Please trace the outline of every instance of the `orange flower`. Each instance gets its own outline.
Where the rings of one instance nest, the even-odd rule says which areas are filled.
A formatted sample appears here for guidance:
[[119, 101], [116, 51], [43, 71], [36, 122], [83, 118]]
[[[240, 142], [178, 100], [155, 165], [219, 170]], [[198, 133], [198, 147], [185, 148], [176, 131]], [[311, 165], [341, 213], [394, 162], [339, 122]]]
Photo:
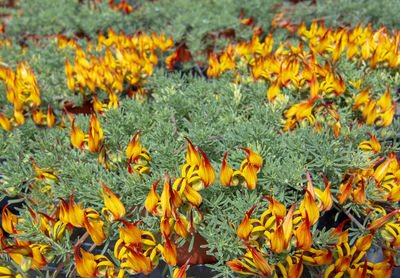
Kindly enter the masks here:
[[186, 162], [188, 163], [186, 164], [199, 166], [201, 163], [201, 158], [199, 154], [196, 150], [191, 141], [186, 137], [185, 138], [188, 142], [187, 149]]
[[371, 138], [371, 140], [369, 141], [364, 141], [359, 144], [359, 148], [372, 151], [375, 154], [379, 153], [381, 150], [381, 146], [379, 142], [377, 140], [375, 134], [372, 134], [368, 133], [368, 134]]
[[333, 204], [333, 201], [332, 196], [330, 191], [330, 187], [331, 183], [328, 183], [328, 182], [325, 176], [323, 174], [323, 176], [325, 183], [325, 189], [323, 192], [319, 189], [318, 188], [314, 188], [314, 191], [316, 196], [320, 202], [320, 204], [318, 204], [318, 207], [320, 211], [325, 211], [330, 210]]
[[399, 212], [400, 209], [396, 209], [390, 213], [378, 219], [377, 219], [368, 225], [367, 227], [370, 231], [374, 231], [380, 227], [388, 220]]
[[256, 205], [252, 207], [252, 209], [245, 214], [244, 218], [238, 228], [237, 233], [238, 237], [243, 240], [247, 240], [249, 237], [253, 228], [253, 225], [251, 224], [250, 217], [257, 205]]
[[105, 233], [104, 232], [104, 227], [103, 229], [104, 222], [102, 221], [95, 221], [89, 220], [85, 212], [85, 216], [84, 221], [85, 227], [91, 237], [91, 238], [96, 245], [100, 245], [105, 241], [106, 237]]
[[226, 160], [227, 155], [229, 150], [227, 150], [225, 154], [223, 159], [222, 164], [220, 175], [220, 181], [221, 185], [229, 187], [231, 186], [235, 186], [239, 183], [240, 175], [240, 171], [235, 171], [231, 168], [229, 166]]
[[270, 243], [271, 245], [271, 250], [277, 253], [281, 253], [283, 250], [288, 248], [292, 234], [293, 230], [293, 221], [292, 219], [293, 211], [295, 204], [293, 204], [290, 209], [284, 220], [283, 220], [275, 214], [275, 219], [276, 217], [277, 222], [275, 231], [271, 233]]
[[126, 245], [130, 246], [137, 247], [141, 244], [141, 240], [142, 232], [137, 226], [135, 222], [133, 224], [121, 219], [117, 220], [125, 224], [126, 228], [119, 226], [118, 227], [120, 231], [120, 238]]
[[18, 222], [16, 215], [15, 215], [5, 206], [2, 211], [2, 227], [4, 230], [6, 232], [10, 234], [15, 234], [17, 233], [15, 227], [15, 226]]
[[158, 214], [160, 213], [157, 208], [160, 200], [160, 197], [156, 190], [157, 185], [161, 179], [158, 179], [152, 186], [152, 188], [147, 197], [145, 201], [145, 207], [147, 210], [148, 211], [154, 214]]
[[310, 223], [308, 215], [307, 210], [305, 212], [305, 216], [306, 217], [302, 218], [302, 222], [300, 226], [294, 231], [294, 235], [296, 236], [297, 240], [297, 247], [303, 249], [303, 250], [307, 250], [311, 248], [312, 240], [312, 238], [310, 230]]
[[[84, 249], [80, 248], [80, 244], [78, 244], [75, 249], [75, 256], [76, 270], [79, 275], [83, 277], [97, 277], [97, 264], [95, 260], [95, 256], [92, 254], [83, 250]], [[79, 248], [82, 255], [82, 257], [79, 256], [79, 252], [78, 250]]]
[[377, 182], [380, 183], [384, 178], [388, 172], [389, 171], [389, 167], [393, 159], [395, 159], [395, 155], [392, 153], [391, 153], [386, 160], [377, 167], [374, 172], [374, 176]]
[[183, 238], [187, 238], [189, 222], [187, 220], [183, 215], [179, 215], [174, 208], [175, 216], [175, 223], [174, 228], [175, 232]]
[[307, 263], [313, 265], [327, 265], [332, 263], [332, 254], [331, 250], [327, 249], [328, 250], [317, 250], [313, 248], [311, 248], [305, 252], [301, 250], [301, 257], [305, 263]]
[[246, 152], [249, 163], [253, 165], [256, 168], [257, 172], [259, 171], [263, 163], [263, 160], [261, 156], [251, 150], [250, 146], [249, 149], [242, 148], [238, 148], [243, 150]]
[[202, 198], [200, 194], [189, 185], [185, 185], [183, 193], [188, 202], [197, 207], [202, 203]]
[[300, 205], [299, 209], [301, 213], [303, 218], [307, 217], [311, 225], [315, 224], [318, 220], [320, 215], [318, 206], [315, 201], [314, 196], [314, 190], [311, 184], [311, 187], [309, 182], [309, 188], [312, 188], [312, 191], [306, 188], [305, 187], [306, 193], [303, 200]]
[[83, 147], [85, 139], [85, 135], [78, 125], [77, 124], [75, 129], [75, 120], [74, 118], [72, 122], [71, 137], [71, 144], [75, 147], [81, 149], [83, 149]]
[[[126, 150], [126, 154], [128, 158], [132, 162], [136, 162], [142, 150], [142, 148], [140, 144], [140, 138], [139, 134], [143, 131], [141, 130], [139, 130], [134, 136], [128, 146]], [[137, 140], [136, 142], [136, 137], [138, 137]]]
[[[226, 263], [232, 270], [238, 273], [249, 275], [254, 275], [259, 276], [259, 274], [256, 269], [254, 269], [250, 266], [249, 265], [242, 262], [242, 261], [237, 260], [227, 261]], [[265, 277], [270, 277], [268, 276], [262, 276]]]
[[365, 178], [361, 177], [361, 187], [360, 185], [357, 189], [353, 190], [353, 201], [356, 203], [360, 204], [364, 204], [366, 200], [365, 190], [365, 186], [364, 179]]
[[99, 145], [103, 142], [103, 132], [100, 126], [100, 123], [94, 113], [92, 113], [89, 125], [88, 147], [89, 151], [97, 153], [99, 149]]
[[124, 206], [122, 203], [103, 182], [100, 181], [101, 185], [102, 184], [106, 191], [106, 194], [103, 189], [101, 190], [103, 195], [104, 200], [105, 208], [102, 209], [102, 213], [107, 216], [107, 218], [111, 221], [121, 218], [125, 215], [126, 211]]
[[169, 237], [164, 234], [165, 242], [164, 240], [163, 252], [162, 252], [165, 262], [169, 264], [170, 265], [175, 266], [177, 262], [177, 252], [175, 244], [169, 239]]
[[253, 247], [244, 242], [248, 248], [249, 249], [250, 249], [254, 264], [259, 271], [263, 274], [263, 277], [267, 277], [271, 275], [272, 274], [272, 270], [268, 263], [262, 255]]
[[202, 156], [201, 162], [199, 166], [199, 175], [201, 179], [203, 182], [203, 187], [206, 188], [214, 182], [216, 178], [216, 175], [214, 170], [212, 166], [207, 157], [203, 151], [199, 146], [198, 148], [200, 152], [201, 152]]
[[191, 256], [190, 256], [182, 267], [180, 268], [175, 269], [173, 273], [173, 277], [171, 278], [186, 278], [186, 269], [189, 263], [191, 258], [193, 257]]
[[337, 199], [338, 197], [338, 202], [340, 205], [342, 204], [348, 199], [351, 194], [352, 190], [352, 184], [354, 177], [353, 175], [350, 179], [348, 179], [347, 183], [341, 183], [339, 190], [342, 192], [338, 194]]
[[72, 193], [69, 200], [69, 204], [67, 204], [65, 200], [61, 199], [59, 199], [63, 202], [61, 203], [60, 208], [59, 217], [62, 222], [66, 224], [70, 224], [75, 227], [84, 227], [85, 223], [85, 215], [83, 209], [81, 208], [81, 204], [79, 204], [79, 206], [73, 201], [73, 197], [74, 193]]
[[50, 127], [54, 127], [55, 121], [55, 116], [51, 108], [50, 109], [50, 105], [48, 105], [48, 109], [46, 118], [47, 124]]
[[242, 161], [241, 169], [240, 170], [241, 174], [244, 178], [246, 183], [246, 187], [249, 189], [255, 189], [257, 182], [257, 168], [250, 163], [249, 160], [249, 159]]
[[34, 122], [38, 125], [42, 125], [42, 121], [44, 117], [42, 110], [42, 108], [40, 108], [38, 112], [36, 109], [32, 109], [32, 118]]
[[148, 274], [153, 271], [154, 267], [152, 264], [151, 259], [140, 252], [137, 251], [130, 247], [126, 246], [126, 248], [128, 251], [126, 257], [126, 261], [125, 261], [121, 264], [121, 268], [130, 268], [135, 273], [141, 273]]
[[279, 86], [277, 81], [273, 83], [272, 83], [269, 88], [267, 92], [267, 97], [270, 102], [271, 102], [278, 96], [282, 97], [281, 96], [280, 91], [280, 86]]
[[162, 192], [160, 200], [161, 202], [161, 206], [163, 214], [167, 217], [171, 217], [172, 213], [171, 204], [171, 194], [170, 185], [168, 182], [168, 172], [165, 177], [163, 192]]

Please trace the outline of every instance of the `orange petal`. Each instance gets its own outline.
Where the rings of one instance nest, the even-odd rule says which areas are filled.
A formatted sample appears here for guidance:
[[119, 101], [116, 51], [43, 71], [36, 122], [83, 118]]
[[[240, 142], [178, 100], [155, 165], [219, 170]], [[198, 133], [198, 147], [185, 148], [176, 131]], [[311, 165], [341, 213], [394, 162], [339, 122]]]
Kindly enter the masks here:
[[201, 162], [201, 159], [199, 154], [196, 150], [191, 141], [186, 137], [184, 138], [188, 141], [187, 150], [186, 161], [189, 165], [193, 166], [192, 165], [200, 166]]
[[307, 211], [305, 211], [306, 217], [304, 217], [301, 225], [294, 231], [294, 235], [296, 236], [297, 240], [297, 247], [303, 249], [303, 250], [307, 250], [311, 248], [312, 240], [311, 232], [310, 231], [310, 223]]
[[152, 185], [152, 188], [147, 197], [145, 201], [145, 207], [147, 210], [148, 211], [154, 214], [157, 213], [157, 206], [160, 199], [160, 197], [156, 190], [157, 185], [161, 179], [160, 179]]
[[113, 219], [117, 219], [121, 218], [125, 215], [126, 211], [124, 206], [117, 196], [115, 196], [111, 190], [102, 182], [100, 181], [107, 193], [106, 195], [103, 189], [102, 191], [104, 200], [105, 207], [112, 213], [113, 217]]
[[240, 239], [247, 240], [249, 237], [253, 228], [253, 225], [251, 224], [250, 217], [252, 213], [256, 207], [256, 204], [252, 209], [245, 214], [244, 218], [238, 228], [237, 233], [237, 234]]
[[234, 172], [232, 168], [230, 168], [226, 160], [227, 154], [229, 150], [227, 150], [225, 154], [223, 159], [222, 164], [220, 175], [220, 181], [221, 185], [229, 187], [231, 186], [231, 184], [233, 173]]
[[167, 217], [171, 217], [172, 213], [171, 206], [171, 198], [170, 187], [168, 181], [168, 172], [165, 177], [164, 186], [163, 191], [160, 198], [162, 210], [165, 216]]
[[206, 188], [214, 182], [216, 178], [216, 175], [214, 170], [212, 166], [207, 157], [203, 151], [199, 146], [198, 148], [201, 153], [203, 157], [199, 166], [199, 175], [201, 178], [204, 184], [205, 189]]
[[85, 134], [83, 132], [79, 127], [77, 124], [75, 128], [75, 120], [74, 118], [72, 122], [71, 137], [71, 144], [75, 147], [81, 149], [83, 148]]
[[163, 251], [163, 256], [165, 260], [165, 262], [169, 264], [170, 265], [175, 266], [177, 262], [177, 252], [175, 244], [167, 237], [169, 236], [164, 235], [165, 239]]
[[[138, 136], [142, 131], [143, 130], [139, 130], [134, 136], [128, 146], [126, 150], [126, 156], [132, 161], [130, 162], [135, 162], [139, 156], [142, 150], [142, 148], [140, 144], [140, 136]], [[136, 142], [136, 137], [138, 137], [137, 140]]]
[[[83, 277], [96, 277], [97, 275], [97, 265], [94, 258], [94, 255], [85, 251], [81, 248], [79, 248], [80, 244], [78, 244], [75, 249], [75, 258], [76, 270], [79, 275]], [[80, 251], [82, 255], [82, 257], [79, 256], [79, 252], [78, 249], [80, 249]]]

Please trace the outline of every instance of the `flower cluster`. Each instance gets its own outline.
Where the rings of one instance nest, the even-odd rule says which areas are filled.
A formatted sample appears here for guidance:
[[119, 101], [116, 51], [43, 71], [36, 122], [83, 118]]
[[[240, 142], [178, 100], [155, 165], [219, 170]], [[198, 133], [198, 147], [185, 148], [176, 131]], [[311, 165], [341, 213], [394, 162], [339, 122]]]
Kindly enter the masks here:
[[126, 150], [126, 155], [128, 159], [127, 166], [128, 170], [130, 174], [134, 174], [131, 166], [132, 162], [137, 164], [133, 167], [136, 173], [140, 174], [144, 173], [148, 174], [150, 173], [149, 162], [151, 161], [151, 157], [149, 151], [142, 147], [140, 143], [140, 135], [141, 130], [134, 135]]
[[[241, 257], [245, 262], [241, 260], [233, 260], [226, 263], [233, 270], [240, 273], [256, 275], [262, 277], [269, 277], [273, 272], [276, 277], [300, 277], [303, 270], [303, 264], [326, 266], [323, 272], [325, 277], [334, 277], [346, 273], [351, 277], [357, 277], [361, 275], [373, 277], [389, 277], [394, 264], [395, 249], [400, 247], [399, 237], [400, 219], [399, 208], [388, 213], [381, 205], [385, 202], [398, 202], [400, 198], [399, 181], [398, 176], [400, 169], [396, 156], [392, 153], [387, 157], [382, 157], [371, 164], [369, 168], [350, 171], [344, 177], [339, 189], [340, 193], [336, 197], [338, 206], [342, 206], [351, 199], [352, 203], [360, 205], [369, 224], [365, 227], [349, 214], [351, 218], [347, 220], [331, 231], [331, 236], [336, 242], [323, 249], [316, 249], [311, 229], [323, 213], [331, 209], [335, 200], [332, 195], [330, 189], [331, 184], [324, 178], [326, 188], [323, 191], [313, 186], [307, 172], [308, 181], [305, 195], [298, 208], [293, 203], [288, 212], [285, 206], [277, 201], [272, 197], [261, 197], [270, 201], [268, 207], [258, 219], [250, 218], [256, 206], [246, 213], [236, 232], [240, 242], [247, 246], [246, 253]], [[366, 253], [374, 240], [381, 242], [384, 258], [384, 262], [372, 263], [367, 260]], [[358, 239], [351, 247], [349, 241], [348, 230], [342, 231], [343, 225], [351, 219], [363, 230], [365, 235]], [[378, 155], [382, 148], [374, 135], [370, 135], [371, 140], [360, 143], [359, 148]], [[373, 201], [373, 196], [367, 196], [366, 187], [374, 187], [373, 194], [379, 197], [379, 201]], [[271, 254], [282, 254], [288, 255], [283, 256], [284, 260], [268, 259]]]
[[183, 238], [187, 238], [188, 232], [195, 233], [195, 227], [199, 222], [199, 216], [201, 219], [201, 214], [198, 208], [202, 202], [202, 197], [198, 192], [214, 183], [216, 176], [213, 168], [204, 152], [198, 148], [202, 155], [199, 154], [189, 139], [186, 138], [188, 142], [187, 149], [186, 161], [182, 168], [181, 177], [177, 178], [172, 185], [170, 180], [168, 180], [168, 173], [166, 173], [163, 190], [161, 196], [156, 192], [156, 187], [160, 179], [154, 184], [145, 202], [145, 207], [150, 213], [162, 216], [160, 223], [160, 229], [165, 238], [170, 237], [173, 228], [176, 234]]
[[241, 179], [243, 179], [248, 189], [255, 189], [257, 182], [257, 174], [261, 167], [264, 160], [259, 155], [250, 149], [240, 148], [246, 152], [246, 159], [241, 163], [240, 170], [235, 170], [230, 168], [226, 160], [228, 152], [227, 150], [225, 154], [222, 163], [220, 178], [221, 185], [229, 187], [231, 186], [235, 186], [241, 183]]
[[370, 91], [371, 87], [368, 87], [360, 92], [356, 97], [354, 101], [353, 109], [361, 112], [363, 117], [368, 125], [375, 124], [379, 126], [389, 126], [393, 120], [394, 113], [395, 107], [395, 103], [391, 101], [390, 92], [389, 86], [382, 96], [377, 101], [373, 101], [373, 96], [374, 92], [370, 97]]
[[75, 119], [72, 120], [71, 135], [71, 144], [75, 147], [81, 149], [87, 149], [92, 152], [98, 152], [101, 145], [103, 141], [103, 132], [101, 128], [100, 123], [95, 114], [92, 112], [91, 117], [89, 124], [89, 134], [85, 135], [83, 131], [79, 127], [77, 124], [75, 126]]
[[104, 55], [96, 58], [90, 42], [87, 47], [88, 56], [74, 40], [67, 40], [65, 37], [59, 36], [59, 47], [62, 48], [68, 46], [74, 47], [76, 56], [73, 62], [73, 66], [66, 58], [65, 65], [65, 71], [67, 78], [68, 88], [73, 91], [78, 91], [84, 95], [86, 87], [93, 95], [93, 107], [96, 112], [100, 113], [106, 109], [100, 101], [96, 97], [96, 93], [98, 89], [108, 93], [109, 97], [108, 108], [117, 108], [119, 100], [116, 94], [122, 92], [125, 85], [130, 85], [129, 92], [130, 96], [138, 94], [145, 94], [143, 87], [146, 77], [152, 75], [154, 66], [158, 63], [157, 48], [164, 52], [168, 49], [173, 47], [173, 42], [171, 38], [167, 38], [162, 34], [158, 35], [153, 32], [152, 35], [142, 33], [129, 36], [122, 33], [118, 35], [113, 30], [109, 29], [107, 35], [99, 34], [96, 51], [103, 51]]
[[48, 107], [47, 116], [43, 115], [42, 109], [40, 106], [41, 103], [40, 94], [36, 78], [32, 70], [28, 64], [21, 63], [17, 67], [17, 71], [15, 72], [9, 67], [5, 68], [0, 65], [0, 79], [5, 82], [7, 100], [14, 105], [14, 116], [10, 119], [0, 112], [0, 124], [2, 128], [8, 131], [12, 130], [13, 126], [19, 126], [24, 124], [26, 115], [31, 111], [32, 119], [39, 125], [43, 125], [43, 119], [46, 118], [46, 123], [49, 127], [53, 127], [55, 123], [55, 116], [49, 105]]
[[[218, 56], [214, 54], [210, 56], [207, 74], [210, 78], [217, 77], [226, 70], [236, 71], [235, 82], [246, 82], [245, 76], [241, 77], [239, 69], [246, 65], [254, 81], [260, 80], [267, 81], [270, 85], [267, 91], [267, 97], [270, 102], [284, 98], [282, 94], [283, 87], [296, 92], [302, 101], [291, 106], [285, 113], [286, 120], [282, 130], [292, 130], [299, 125], [310, 125], [320, 132], [325, 125], [332, 128], [334, 135], [338, 136], [341, 128], [340, 117], [336, 103], [340, 103], [337, 98], [348, 92], [344, 81], [339, 73], [334, 70], [334, 66], [346, 48], [345, 56], [349, 59], [359, 59], [364, 62], [369, 61], [370, 68], [375, 68], [381, 65], [396, 68], [400, 65], [400, 57], [397, 50], [399, 32], [392, 38], [388, 33], [384, 27], [372, 32], [370, 24], [363, 30], [361, 24], [354, 29], [340, 28], [333, 30], [332, 28], [326, 29], [322, 21], [319, 27], [315, 20], [308, 31], [303, 22], [296, 32], [308, 46], [308, 50], [306, 50], [302, 41], [296, 47], [288, 42], [282, 44], [272, 53], [273, 37], [271, 33], [261, 42], [257, 31], [250, 41], [230, 45]], [[388, 126], [392, 121], [395, 106], [390, 103], [390, 92], [385, 92], [378, 104], [368, 97], [369, 87], [355, 99], [354, 108], [363, 112], [363, 116], [369, 125], [374, 124]], [[319, 60], [318, 55], [324, 58]]]

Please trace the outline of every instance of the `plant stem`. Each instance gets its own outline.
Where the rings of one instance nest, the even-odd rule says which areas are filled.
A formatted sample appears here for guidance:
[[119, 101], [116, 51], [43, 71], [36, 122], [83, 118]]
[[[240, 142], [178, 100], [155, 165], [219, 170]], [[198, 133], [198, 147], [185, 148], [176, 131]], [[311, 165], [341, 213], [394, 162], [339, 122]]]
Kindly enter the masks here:
[[53, 278], [57, 277], [57, 275], [65, 265], [65, 264], [69, 262], [72, 256], [72, 254], [77, 246], [81, 244], [88, 238], [89, 234], [87, 231], [85, 233], [74, 246], [73, 250], [68, 254], [64, 261], [61, 262], [57, 267], [55, 271], [52, 275], [51, 278]]
[[341, 209], [346, 215], [346, 216], [350, 218], [350, 220], [356, 224], [358, 228], [362, 229], [360, 230], [364, 230], [366, 229], [352, 214], [343, 207], [340, 205], [338, 205]]

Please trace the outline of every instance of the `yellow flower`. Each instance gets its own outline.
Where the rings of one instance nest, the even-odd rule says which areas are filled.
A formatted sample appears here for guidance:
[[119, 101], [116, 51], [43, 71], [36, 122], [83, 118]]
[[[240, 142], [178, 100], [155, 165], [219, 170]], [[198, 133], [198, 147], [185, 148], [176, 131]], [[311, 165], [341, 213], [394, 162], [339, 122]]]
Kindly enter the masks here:
[[101, 185], [102, 184], [106, 191], [106, 194], [102, 188], [102, 192], [104, 200], [105, 208], [103, 208], [102, 213], [107, 216], [105, 213], [109, 214], [110, 212], [112, 216], [108, 218], [112, 221], [121, 218], [125, 215], [126, 211], [124, 206], [122, 203], [103, 182], [100, 181]]

